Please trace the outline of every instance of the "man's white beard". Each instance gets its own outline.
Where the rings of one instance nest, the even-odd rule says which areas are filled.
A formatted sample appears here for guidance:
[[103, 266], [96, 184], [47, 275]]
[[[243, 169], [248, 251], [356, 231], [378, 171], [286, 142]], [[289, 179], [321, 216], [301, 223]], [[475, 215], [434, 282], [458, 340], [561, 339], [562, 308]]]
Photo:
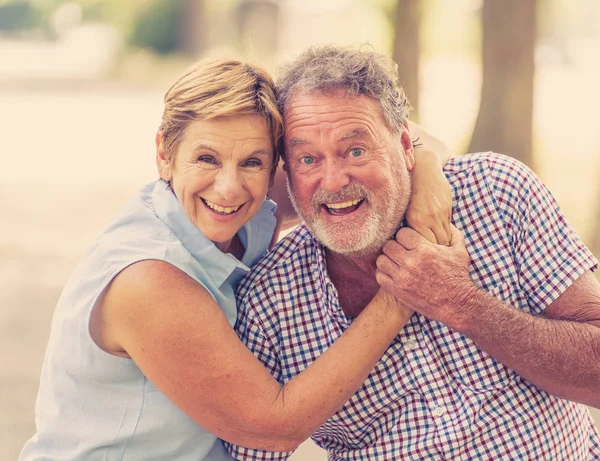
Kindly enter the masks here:
[[[287, 189], [290, 200], [296, 212], [305, 222], [313, 234], [325, 247], [334, 252], [349, 257], [362, 257], [380, 252], [384, 244], [394, 237], [395, 233], [404, 217], [410, 199], [411, 187], [410, 175], [407, 171], [405, 178], [398, 178], [399, 184], [393, 188], [387, 188], [396, 190], [381, 191], [380, 195], [390, 197], [389, 207], [384, 203], [374, 204], [373, 195], [367, 190], [365, 199], [370, 207], [370, 216], [360, 229], [347, 229], [347, 239], [341, 239], [330, 231], [331, 224], [320, 218], [320, 210], [312, 210], [316, 217], [309, 213], [302, 213], [296, 202], [289, 177], [286, 182]], [[388, 210], [391, 205], [395, 205], [393, 210]]]

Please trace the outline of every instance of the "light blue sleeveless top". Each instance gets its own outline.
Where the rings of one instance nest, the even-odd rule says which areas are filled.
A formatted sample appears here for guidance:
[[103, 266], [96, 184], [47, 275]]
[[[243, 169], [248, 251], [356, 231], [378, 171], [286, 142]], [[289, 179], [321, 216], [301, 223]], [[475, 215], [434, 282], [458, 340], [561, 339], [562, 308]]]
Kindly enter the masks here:
[[179, 202], [162, 180], [143, 188], [99, 238], [86, 254], [67, 283], [55, 311], [36, 404], [36, 433], [26, 444], [19, 459], [23, 461], [36, 460], [124, 460], [173, 460], [214, 461], [231, 460], [218, 439], [198, 425], [168, 400], [144, 375], [132, 360], [111, 355], [99, 348], [92, 339], [89, 330], [90, 314], [96, 300], [112, 279], [124, 268], [136, 262], [149, 259], [165, 261], [180, 269], [208, 289], [233, 326], [236, 319], [235, 291], [238, 282], [266, 252], [275, 227], [274, 202], [266, 200], [259, 212], [238, 233], [246, 250], [241, 262], [217, 249], [189, 220]]

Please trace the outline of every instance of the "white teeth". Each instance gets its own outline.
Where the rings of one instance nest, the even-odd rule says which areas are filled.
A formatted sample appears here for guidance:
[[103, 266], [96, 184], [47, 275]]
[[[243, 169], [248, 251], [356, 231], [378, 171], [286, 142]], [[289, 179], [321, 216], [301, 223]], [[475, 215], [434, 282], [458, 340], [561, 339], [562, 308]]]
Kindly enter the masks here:
[[340, 209], [345, 208], [356, 205], [362, 200], [359, 199], [343, 202], [338, 203], [326, 204], [327, 207], [333, 209]]
[[220, 213], [226, 214], [230, 214], [239, 210], [243, 204], [235, 207], [223, 207], [216, 204], [205, 199], [204, 198], [204, 202], [212, 209]]

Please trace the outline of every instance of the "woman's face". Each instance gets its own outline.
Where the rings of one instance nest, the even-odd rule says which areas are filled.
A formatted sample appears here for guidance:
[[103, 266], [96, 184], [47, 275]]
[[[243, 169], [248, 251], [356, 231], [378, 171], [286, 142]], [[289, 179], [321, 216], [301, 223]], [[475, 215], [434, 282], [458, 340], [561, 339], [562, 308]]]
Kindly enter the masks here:
[[159, 167], [162, 179], [169, 180], [173, 191], [182, 205], [188, 217], [208, 239], [216, 243], [222, 251], [227, 251], [232, 239], [240, 228], [254, 216], [261, 207], [270, 186], [274, 154], [271, 135], [265, 118], [259, 115], [241, 115], [194, 121], [187, 127], [176, 154], [168, 161], [162, 151], [162, 142], [158, 147]]

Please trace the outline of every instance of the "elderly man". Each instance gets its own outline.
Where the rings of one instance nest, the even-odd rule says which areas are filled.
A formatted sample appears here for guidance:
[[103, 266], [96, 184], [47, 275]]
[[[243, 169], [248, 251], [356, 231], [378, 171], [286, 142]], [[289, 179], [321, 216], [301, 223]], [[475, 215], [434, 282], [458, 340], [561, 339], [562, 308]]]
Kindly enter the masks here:
[[[449, 246], [432, 245], [409, 228], [400, 228], [409, 199], [413, 151], [407, 127], [407, 101], [397, 82], [395, 67], [386, 57], [372, 52], [326, 47], [309, 50], [284, 70], [280, 83], [281, 108], [285, 117], [285, 163], [291, 196], [305, 223], [286, 237], [242, 283], [239, 293], [238, 333], [246, 344], [282, 384], [303, 370], [335, 341], [382, 285], [416, 312], [353, 397], [312, 436], [333, 460], [509, 460], [600, 460], [600, 436], [582, 402], [600, 408], [600, 287], [591, 274], [598, 264], [564, 219], [550, 193], [530, 170], [510, 158], [490, 153], [468, 155], [450, 160], [444, 169], [453, 193], [452, 239]], [[227, 445], [237, 459], [284, 459], [291, 453], [271, 453]]]

